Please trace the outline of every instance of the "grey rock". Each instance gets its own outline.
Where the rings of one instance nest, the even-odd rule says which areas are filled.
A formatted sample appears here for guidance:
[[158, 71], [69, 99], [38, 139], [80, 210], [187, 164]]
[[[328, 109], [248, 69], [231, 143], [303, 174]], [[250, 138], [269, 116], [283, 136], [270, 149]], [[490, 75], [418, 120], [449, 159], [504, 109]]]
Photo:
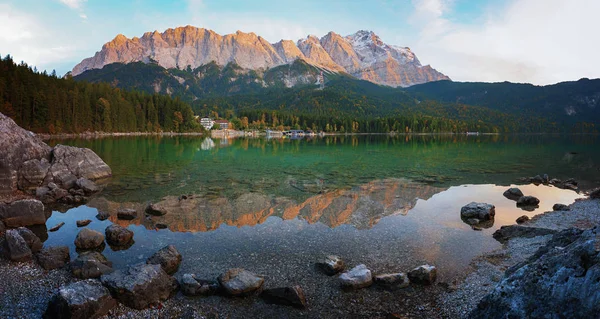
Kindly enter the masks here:
[[103, 244], [104, 240], [104, 235], [97, 231], [86, 228], [83, 228], [78, 234], [74, 242], [76, 247], [84, 250], [98, 248]]
[[159, 265], [139, 264], [130, 267], [125, 270], [118, 270], [110, 274], [104, 275], [101, 278], [102, 283], [109, 289], [112, 294], [118, 301], [131, 308], [138, 309], [143, 309], [166, 300], [176, 292], [177, 288], [177, 281], [166, 273]]
[[317, 268], [321, 269], [324, 273], [330, 276], [332, 276], [344, 270], [345, 269], [345, 265], [343, 260], [338, 256], [332, 255], [330, 255], [326, 257], [321, 261], [316, 263]]
[[98, 220], [103, 221], [109, 218], [110, 216], [111, 215], [107, 212], [103, 211], [99, 211], [96, 217]]
[[409, 278], [408, 278], [407, 274], [400, 272], [401, 273], [382, 274], [374, 276], [373, 279], [374, 283], [378, 286], [388, 290], [393, 290], [405, 288], [409, 286], [410, 282]]
[[470, 219], [466, 219], [465, 222], [470, 225], [476, 225], [480, 223], [480, 220], [476, 218], [468, 218]]
[[36, 189], [35, 194], [37, 198], [41, 199], [49, 195], [49, 194], [51, 190], [46, 186], [42, 186], [37, 188]]
[[476, 218], [480, 220], [490, 220], [494, 218], [495, 214], [495, 206], [490, 204], [483, 203], [471, 202], [461, 208], [461, 218], [466, 219], [472, 218]]
[[545, 228], [533, 227], [529, 227], [517, 225], [509, 225], [507, 226], [503, 226], [495, 232], [494, 231], [493, 237], [500, 242], [503, 243], [513, 238], [520, 237], [527, 238], [531, 238], [539, 236], [543, 236], [552, 234], [556, 233], [556, 230], [549, 229]]
[[536, 176], [531, 178], [530, 181], [530, 182], [535, 184], [538, 185], [543, 183], [544, 181], [544, 180], [540, 175], [536, 175]]
[[180, 288], [183, 294], [187, 296], [203, 296], [215, 294], [219, 290], [220, 286], [218, 282], [213, 280], [205, 280], [199, 279], [193, 274], [184, 274], [180, 281]]
[[134, 233], [126, 228], [119, 225], [114, 224], [109, 226], [105, 229], [106, 240], [110, 245], [119, 246], [125, 246], [132, 241]]
[[167, 212], [166, 208], [159, 204], [154, 204], [150, 203], [147, 207], [145, 211], [146, 213], [147, 214], [155, 216], [162, 216], [166, 214]]
[[422, 265], [412, 270], [408, 273], [408, 277], [411, 283], [430, 285], [434, 283], [437, 278], [437, 270], [435, 266], [427, 265]]
[[65, 225], [65, 223], [63, 222], [61, 222], [57, 224], [48, 230], [51, 232], [54, 232], [59, 230], [61, 227]]
[[577, 186], [577, 185], [570, 183], [564, 183], [562, 186], [563, 189], [567, 189], [575, 191], [578, 191], [579, 190]]
[[66, 190], [61, 188], [56, 188], [51, 191], [50, 194], [55, 201], [59, 201], [63, 199], [69, 195], [69, 191]]
[[264, 282], [264, 278], [246, 270], [239, 268], [234, 268], [219, 276], [218, 280], [225, 293], [232, 296], [243, 296], [251, 294], [261, 289]]
[[45, 158], [40, 159], [32, 159], [23, 163], [19, 170], [19, 174], [18, 187], [20, 190], [27, 191], [33, 190], [42, 185], [50, 167], [50, 162]]
[[552, 211], [569, 211], [570, 209], [568, 205], [562, 204], [554, 204], [552, 209], [554, 210]]
[[549, 183], [550, 178], [549, 178], [548, 174], [543, 174], [542, 179], [544, 181], [542, 182], [546, 184]]
[[90, 195], [96, 193], [100, 190], [98, 186], [93, 182], [85, 177], [82, 177], [76, 180], [76, 186], [80, 189], [84, 191], [85, 195]]
[[19, 233], [19, 231], [15, 229], [11, 229], [6, 231], [5, 237], [5, 241], [6, 251], [10, 260], [15, 261], [24, 261], [31, 260], [32, 256], [32, 252], [27, 243]]
[[505, 197], [512, 200], [517, 200], [524, 195], [520, 189], [518, 188], [510, 188], [504, 192], [503, 195]]
[[47, 185], [47, 186], [50, 190], [54, 190], [59, 188], [59, 187], [56, 183], [52, 182], [49, 182]]
[[155, 253], [155, 254], [148, 258], [147, 263], [150, 264], [157, 264], [161, 266], [166, 273], [172, 275], [177, 271], [182, 260], [182, 257], [174, 245], [168, 245]]
[[589, 198], [594, 199], [600, 199], [600, 188], [597, 188], [593, 190], [589, 193]]
[[585, 231], [574, 229], [569, 229], [556, 234], [550, 241], [527, 260], [507, 270], [504, 277], [489, 294], [482, 299], [476, 308], [470, 314], [470, 318], [597, 318], [600, 311], [600, 229], [596, 227]]
[[530, 220], [530, 219], [527, 215], [523, 215], [516, 219], [517, 224], [521, 224], [526, 222]]
[[342, 288], [347, 289], [358, 289], [367, 287], [371, 285], [373, 281], [372, 275], [370, 270], [364, 264], [360, 264], [353, 268], [347, 272], [341, 274], [339, 278]]
[[117, 212], [117, 217], [118, 219], [131, 220], [135, 219], [137, 216], [137, 211], [134, 209], [122, 208], [124, 209], [119, 209]]
[[113, 174], [109, 166], [96, 154], [92, 150], [87, 149], [61, 145], [56, 145], [52, 151], [52, 166], [50, 172], [57, 184], [62, 185], [67, 189], [73, 188], [76, 184], [78, 178], [85, 178], [91, 180], [95, 180], [109, 177]]
[[24, 226], [41, 225], [45, 224], [46, 220], [43, 203], [41, 201], [32, 199], [21, 200], [15, 201], [9, 204], [0, 204], [0, 219], [7, 227], [14, 228]]
[[108, 289], [103, 286], [98, 280], [88, 279], [61, 287], [56, 295], [52, 298], [44, 315], [44, 318], [53, 318], [89, 319], [98, 318], [108, 314], [110, 310], [117, 306], [116, 300], [112, 298]]
[[112, 263], [106, 257], [100, 253], [95, 251], [88, 251], [82, 253], [74, 260], [70, 263], [70, 270], [74, 277], [82, 279], [93, 278], [99, 278], [101, 275], [109, 273], [113, 271], [112, 267]]
[[265, 289], [260, 295], [260, 296], [266, 303], [271, 304], [276, 304], [294, 307], [300, 309], [305, 309], [307, 304], [305, 294], [300, 286], [294, 286], [292, 287], [285, 287], [269, 289]]
[[55, 247], [50, 247], [44, 248], [35, 255], [36, 259], [42, 268], [46, 270], [51, 270], [61, 268], [65, 266], [70, 260], [70, 255], [68, 246], [57, 246]]
[[77, 220], [76, 223], [77, 227], [83, 227], [89, 225], [91, 222], [91, 220], [87, 219], [85, 220]]
[[539, 199], [533, 196], [523, 196], [517, 200], [517, 206], [535, 206], [539, 204]]
[[79, 189], [71, 188], [73, 189], [69, 189], [68, 193], [74, 196], [85, 196], [86, 194], [84, 190], [83, 189]]
[[42, 249], [43, 245], [39, 237], [36, 235], [30, 230], [24, 227], [19, 227], [17, 230], [21, 236], [25, 241], [30, 249], [32, 253], [36, 253], [40, 251]]

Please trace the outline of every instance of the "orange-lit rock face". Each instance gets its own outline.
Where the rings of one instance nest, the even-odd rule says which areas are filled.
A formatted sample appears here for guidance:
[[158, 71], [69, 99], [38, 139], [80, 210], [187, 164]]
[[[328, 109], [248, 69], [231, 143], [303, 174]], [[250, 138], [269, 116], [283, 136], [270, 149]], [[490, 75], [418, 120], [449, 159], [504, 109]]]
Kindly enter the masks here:
[[[93, 199], [87, 205], [109, 213], [111, 221], [122, 226], [131, 224], [142, 225], [152, 230], [157, 223], [166, 224], [171, 231], [187, 232], [208, 231], [215, 230], [223, 224], [236, 227], [253, 226], [263, 223], [271, 216], [276, 216], [286, 220], [300, 218], [310, 223], [322, 223], [332, 228], [345, 224], [353, 225], [359, 229], [372, 228], [382, 217], [398, 214], [405, 214], [415, 205], [417, 198], [428, 198], [443, 189], [396, 179], [391, 180], [376, 181], [348, 190], [338, 190], [312, 196], [301, 203], [285, 198], [273, 198], [264, 194], [252, 193], [244, 194], [235, 199], [205, 197], [197, 195], [192, 195], [183, 200], [177, 197], [166, 197], [159, 204], [168, 212], [162, 216], [145, 216], [144, 211], [147, 204], [111, 202], [102, 198]], [[117, 211], [122, 208], [135, 208], [138, 212], [138, 218], [130, 221], [116, 219]]]
[[429, 66], [422, 66], [417, 58], [409, 48], [386, 45], [374, 32], [363, 31], [344, 37], [331, 31], [320, 39], [314, 36], [309, 36], [298, 41], [282, 40], [274, 44], [253, 33], [238, 32], [222, 36], [211, 30], [187, 26], [167, 30], [162, 33], [155, 31], [146, 33], [140, 38], [135, 37], [131, 39], [119, 34], [92, 57], [85, 59], [73, 68], [72, 73], [75, 76], [91, 69], [98, 69], [108, 64], [119, 62], [123, 63], [156, 61], [161, 67], [185, 69], [189, 66], [195, 68], [213, 62], [222, 67], [233, 61], [246, 70], [263, 70], [292, 62], [301, 59], [311, 64], [331, 71], [347, 73], [357, 78], [391, 86], [405, 86], [449, 78]]

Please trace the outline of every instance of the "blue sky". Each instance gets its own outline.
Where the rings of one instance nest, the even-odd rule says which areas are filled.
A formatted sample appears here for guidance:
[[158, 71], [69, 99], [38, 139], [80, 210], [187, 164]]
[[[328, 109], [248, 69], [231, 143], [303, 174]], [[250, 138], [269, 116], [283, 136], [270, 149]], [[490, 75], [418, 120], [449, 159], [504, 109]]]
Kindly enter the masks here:
[[222, 34], [232, 33], [238, 30], [257, 33], [272, 42], [282, 39], [297, 40], [309, 34], [321, 36], [332, 30], [345, 36], [362, 29], [375, 31], [386, 43], [410, 47], [424, 64], [429, 64], [457, 81], [507, 81], [545, 84], [588, 77], [595, 78], [600, 77], [600, 63], [596, 56], [600, 48], [596, 34], [600, 27], [596, 14], [600, 11], [600, 0], [374, 0], [366, 1], [346, 0], [314, 1], [256, 0], [252, 1], [192, 0], [161, 1], [155, 0], [0, 0], [0, 55], [10, 54], [41, 69], [55, 70], [62, 75], [84, 58], [91, 56], [120, 32], [128, 37], [140, 36], [145, 32], [189, 25], [211, 29]]

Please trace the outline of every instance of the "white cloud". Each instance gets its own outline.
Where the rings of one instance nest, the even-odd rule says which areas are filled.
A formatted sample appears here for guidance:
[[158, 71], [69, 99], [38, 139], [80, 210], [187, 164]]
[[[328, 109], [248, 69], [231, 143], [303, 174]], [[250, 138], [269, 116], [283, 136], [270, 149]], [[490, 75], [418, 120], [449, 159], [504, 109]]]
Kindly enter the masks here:
[[421, 60], [431, 64], [456, 80], [467, 81], [499, 81], [528, 82], [539, 84], [546, 84], [570, 80], [576, 80], [582, 77], [600, 77], [600, 59], [596, 58], [600, 43], [596, 41], [600, 23], [596, 16], [600, 9], [600, 0], [512, 0], [503, 8], [491, 8], [485, 14], [483, 24], [462, 24], [450, 22], [446, 17], [450, 12], [452, 3], [446, 0], [413, 0], [414, 10], [411, 21], [420, 31], [415, 47], [416, 52]]
[[72, 9], [80, 9], [83, 3], [88, 1], [86, 0], [60, 0], [60, 2]]
[[80, 13], [80, 18], [84, 19], [84, 20], [88, 18], [86, 14], [84, 13]]

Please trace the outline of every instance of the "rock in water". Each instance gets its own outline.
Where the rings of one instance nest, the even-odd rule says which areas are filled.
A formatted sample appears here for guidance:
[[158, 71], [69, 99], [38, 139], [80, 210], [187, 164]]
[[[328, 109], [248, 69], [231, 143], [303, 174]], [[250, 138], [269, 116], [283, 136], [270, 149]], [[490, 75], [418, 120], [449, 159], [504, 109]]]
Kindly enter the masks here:
[[516, 219], [516, 223], [519, 224], [525, 223], [526, 222], [530, 220], [530, 218], [526, 215], [522, 215], [524, 216], [521, 216]]
[[540, 200], [537, 198], [533, 196], [523, 196], [517, 200], [517, 206], [535, 206], [539, 204]]
[[137, 264], [125, 270], [119, 270], [101, 277], [101, 281], [110, 291], [117, 300], [127, 306], [136, 309], [143, 309], [166, 300], [177, 290], [177, 281], [166, 273], [159, 265], [143, 264]]
[[63, 222], [61, 222], [57, 224], [48, 230], [51, 232], [54, 232], [59, 230], [61, 227], [65, 225], [65, 223]]
[[531, 178], [530, 181], [532, 183], [538, 185], [543, 183], [544, 181], [544, 180], [540, 175], [536, 175], [536, 176]]
[[97, 219], [101, 221], [103, 221], [109, 218], [110, 216], [110, 214], [104, 211], [99, 211], [97, 215], [96, 216]]
[[263, 278], [255, 274], [240, 268], [235, 268], [227, 271], [226, 273], [222, 274], [217, 278], [221, 286], [228, 295], [235, 296], [244, 296], [252, 293], [260, 289], [264, 282]]
[[341, 274], [339, 278], [342, 288], [347, 289], [358, 289], [370, 286], [373, 283], [371, 271], [363, 264], [360, 264], [349, 271]]
[[32, 259], [32, 253], [27, 243], [16, 229], [12, 229], [5, 232], [5, 243], [8, 256], [12, 261], [24, 261]]
[[54, 177], [56, 182], [60, 185], [66, 186], [65, 189], [71, 189], [76, 183], [78, 178], [85, 178], [91, 180], [95, 180], [112, 176], [112, 172], [110, 168], [99, 156], [89, 149], [60, 145], [56, 145], [52, 151], [52, 166], [49, 171]]
[[306, 308], [306, 299], [303, 291], [300, 286], [295, 286], [291, 287], [285, 287], [279, 288], [267, 289], [262, 292], [260, 296], [266, 303], [272, 304], [276, 304], [295, 307], [296, 308], [302, 309]]
[[69, 248], [66, 246], [58, 246], [54, 247], [50, 247], [44, 248], [39, 252], [35, 255], [36, 259], [42, 268], [46, 270], [51, 270], [61, 268], [67, 264], [70, 260]]
[[150, 257], [148, 258], [147, 263], [150, 264], [157, 264], [161, 266], [167, 274], [173, 275], [177, 271], [182, 260], [182, 257], [174, 245], [168, 245], [160, 250]]
[[85, 250], [97, 248], [103, 244], [104, 240], [104, 235], [97, 231], [86, 228], [83, 228], [78, 234], [76, 238], [74, 243], [77, 248]]
[[568, 206], [564, 204], [554, 204], [553, 207], [553, 211], [568, 211], [570, 210], [569, 206]]
[[0, 204], [0, 220], [8, 227], [13, 228], [25, 226], [40, 225], [45, 224], [46, 220], [43, 203], [38, 200], [30, 199], [22, 200], [15, 201], [9, 204]]
[[556, 234], [549, 242], [526, 261], [508, 269], [503, 279], [487, 296], [482, 299], [476, 309], [471, 312], [470, 318], [597, 318], [600, 310], [600, 228], [596, 227], [585, 231], [569, 229]]
[[404, 273], [393, 273], [391, 274], [382, 274], [374, 276], [373, 280], [375, 284], [383, 288], [388, 290], [392, 290], [404, 288], [408, 287], [410, 283], [408, 276]]
[[167, 211], [164, 207], [159, 204], [149, 204], [146, 209], [145, 211], [146, 213], [147, 214], [155, 216], [162, 216], [166, 214], [168, 212]]
[[131, 220], [135, 219], [137, 216], [137, 211], [134, 209], [130, 209], [124, 208], [126, 209], [119, 209], [117, 212], [117, 217], [118, 219]]
[[500, 242], [504, 243], [513, 238], [519, 237], [530, 238], [541, 236], [548, 235], [556, 233], [556, 230], [548, 229], [547, 228], [529, 227], [517, 225], [507, 225], [502, 227], [494, 232], [493, 237]]
[[84, 192], [88, 196], [97, 192], [100, 190], [98, 186], [95, 183], [84, 177], [82, 177], [76, 180], [76, 186]]
[[85, 220], [80, 220], [76, 221], [77, 228], [78, 227], [84, 227], [90, 224], [91, 222], [91, 220], [87, 219]]
[[597, 189], [592, 190], [589, 195], [590, 198], [593, 199], [600, 199], [600, 188], [595, 188]]
[[409, 281], [415, 283], [420, 284], [424, 284], [428, 285], [432, 284], [436, 281], [437, 275], [437, 271], [435, 266], [427, 265], [422, 265], [412, 270], [408, 273]]
[[332, 276], [344, 270], [345, 269], [345, 265], [343, 260], [339, 257], [334, 255], [329, 255], [331, 256], [324, 257], [326, 258], [322, 261], [316, 263], [316, 266], [320, 269], [326, 274], [330, 276]]
[[119, 225], [114, 224], [109, 226], [105, 229], [106, 240], [110, 245], [119, 246], [125, 246], [132, 241], [134, 233], [131, 231]]
[[108, 261], [105, 256], [98, 252], [92, 251], [88, 251], [80, 254], [74, 261], [70, 263], [70, 268], [72, 273], [74, 277], [82, 279], [93, 278], [99, 278], [101, 275], [109, 273], [113, 271], [112, 266], [112, 262]]
[[44, 318], [64, 318], [79, 319], [98, 318], [108, 314], [110, 310], [114, 308], [117, 304], [108, 291], [98, 280], [89, 279], [82, 281], [76, 282], [60, 288], [57, 294], [52, 298], [44, 315]]
[[183, 294], [187, 296], [211, 295], [216, 293], [220, 287], [218, 282], [213, 280], [205, 280], [199, 279], [193, 274], [184, 274], [180, 281], [180, 287]]
[[495, 214], [495, 206], [490, 204], [472, 202], [467, 205], [461, 208], [461, 216], [463, 219], [476, 218], [480, 220], [490, 220], [494, 218]]
[[518, 188], [510, 188], [504, 192], [503, 195], [505, 197], [512, 200], [517, 200], [524, 195], [520, 189]]
[[24, 227], [19, 227], [17, 230], [21, 236], [25, 241], [30, 249], [32, 253], [36, 253], [40, 251], [42, 249], [43, 245], [39, 237], [36, 235], [30, 230]]

